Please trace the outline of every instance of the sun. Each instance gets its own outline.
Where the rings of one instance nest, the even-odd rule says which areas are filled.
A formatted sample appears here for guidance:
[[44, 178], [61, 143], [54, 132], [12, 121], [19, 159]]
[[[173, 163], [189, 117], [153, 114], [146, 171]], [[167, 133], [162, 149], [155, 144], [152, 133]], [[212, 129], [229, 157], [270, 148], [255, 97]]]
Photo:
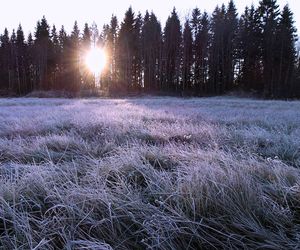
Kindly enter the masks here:
[[94, 47], [90, 49], [86, 55], [85, 59], [85, 63], [89, 70], [95, 74], [98, 75], [100, 75], [106, 65], [106, 54], [104, 50], [100, 48], [96, 47]]

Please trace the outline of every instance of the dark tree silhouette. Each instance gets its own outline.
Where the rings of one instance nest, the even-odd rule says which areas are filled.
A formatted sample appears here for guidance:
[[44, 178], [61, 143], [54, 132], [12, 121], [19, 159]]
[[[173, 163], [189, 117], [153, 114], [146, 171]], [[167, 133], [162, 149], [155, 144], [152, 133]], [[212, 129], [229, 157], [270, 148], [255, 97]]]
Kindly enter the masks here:
[[147, 11], [144, 18], [144, 24], [142, 30], [142, 60], [144, 76], [144, 80], [143, 84], [145, 91], [149, 92], [158, 91], [160, 88], [160, 70], [161, 62], [162, 40], [162, 35], [161, 26], [156, 17], [154, 13], [149, 14]]
[[192, 87], [192, 74], [193, 54], [193, 45], [192, 28], [191, 28], [189, 20], [188, 19], [185, 23], [183, 34], [183, 46], [182, 67], [182, 90], [183, 92], [187, 91], [191, 91]]
[[[280, 11], [276, 0], [261, 0], [258, 7], [249, 6], [239, 18], [233, 0], [226, 5], [217, 6], [211, 16], [197, 8], [192, 11], [191, 16], [182, 26], [175, 7], [169, 16], [163, 29], [155, 14], [147, 11], [144, 17], [140, 14], [135, 15], [131, 7], [126, 12], [122, 22], [119, 26], [116, 16], [112, 16], [109, 24], [104, 25], [100, 32], [94, 22], [90, 27], [86, 22], [82, 34], [76, 21], [70, 35], [66, 32], [63, 26], [58, 32], [55, 26], [50, 27], [45, 17], [38, 21], [34, 35], [29, 34], [27, 41], [21, 25], [10, 33], [6, 28], [0, 38], [0, 95], [23, 95], [36, 90], [62, 90], [74, 93], [99, 89], [103, 93], [118, 95], [136, 93], [142, 93], [203, 96], [224, 94], [236, 90], [241, 90], [269, 98], [300, 98], [300, 76], [299, 55], [296, 48], [297, 37], [292, 12], [287, 5]], [[93, 45], [105, 49], [107, 56], [107, 64], [100, 77], [100, 82], [96, 81], [95, 76], [85, 63], [86, 56]]]
[[119, 85], [122, 85], [123, 90], [130, 91], [132, 90], [134, 85], [135, 85], [133, 75], [134, 77], [134, 59], [136, 44], [135, 38], [136, 34], [135, 29], [135, 17], [134, 13], [131, 7], [127, 11], [124, 19], [121, 24], [117, 44], [117, 65], [119, 72], [118, 79]]
[[49, 26], [47, 21], [45, 17], [43, 17], [41, 21], [38, 21], [35, 34], [35, 44], [34, 42], [35, 51], [34, 56], [35, 54], [35, 68], [36, 74], [38, 78], [34, 85], [35, 90], [36, 89], [43, 90], [49, 90], [50, 72], [48, 67], [50, 62], [49, 51], [51, 44]]
[[276, 68], [275, 66], [276, 62], [276, 58], [275, 54], [277, 53], [276, 40], [276, 34], [278, 22], [279, 12], [279, 6], [277, 5], [276, 0], [262, 0], [260, 4], [259, 10], [261, 18], [261, 28], [263, 33], [262, 50], [263, 72], [264, 95], [268, 97], [274, 97], [276, 80]]
[[277, 28], [276, 46], [277, 50], [275, 55], [276, 67], [275, 75], [276, 73], [275, 82], [274, 96], [278, 98], [279, 96], [286, 97], [293, 96], [294, 94], [293, 78], [296, 60], [296, 50], [295, 45], [297, 37], [296, 34], [296, 29], [294, 26], [293, 14], [289, 8], [287, 4], [283, 10], [279, 19], [278, 30]]
[[263, 87], [262, 78], [262, 66], [261, 62], [262, 54], [261, 48], [262, 38], [262, 31], [260, 25], [260, 17], [258, 12], [252, 4], [250, 10], [247, 6], [244, 13], [241, 17], [239, 27], [239, 57], [240, 61], [239, 68], [240, 75], [239, 76], [239, 81], [240, 87], [247, 91], [262, 91]]
[[163, 70], [162, 75], [163, 85], [163, 89], [168, 91], [175, 92], [179, 90], [180, 78], [180, 70], [182, 50], [181, 46], [182, 36], [181, 29], [181, 25], [175, 7], [171, 14], [171, 15], [168, 19], [164, 30], [163, 47]]
[[225, 63], [224, 59], [225, 55], [225, 51], [224, 47], [225, 37], [224, 33], [225, 31], [225, 21], [226, 9], [224, 4], [222, 7], [216, 7], [213, 13], [211, 23], [211, 35], [212, 35], [209, 55], [210, 53], [209, 64], [209, 81], [208, 94], [224, 94], [225, 72]]
[[[209, 47], [209, 42], [210, 38], [209, 29], [209, 19], [208, 15], [205, 11], [202, 15], [198, 17], [198, 25], [193, 24], [196, 21], [192, 21], [193, 26], [194, 34], [195, 39], [194, 40], [193, 50], [194, 64], [194, 70], [193, 74], [194, 82], [194, 86], [195, 90], [198, 95], [203, 95], [208, 93], [208, 69]], [[198, 10], [194, 11], [194, 15], [196, 15], [197, 11]]]
[[3, 35], [1, 35], [1, 43], [0, 54], [1, 76], [0, 78], [1, 88], [5, 90], [9, 90], [10, 89], [11, 81], [11, 76], [10, 78], [11, 72], [11, 65], [10, 46], [11, 48], [9, 33], [7, 29], [5, 28]]

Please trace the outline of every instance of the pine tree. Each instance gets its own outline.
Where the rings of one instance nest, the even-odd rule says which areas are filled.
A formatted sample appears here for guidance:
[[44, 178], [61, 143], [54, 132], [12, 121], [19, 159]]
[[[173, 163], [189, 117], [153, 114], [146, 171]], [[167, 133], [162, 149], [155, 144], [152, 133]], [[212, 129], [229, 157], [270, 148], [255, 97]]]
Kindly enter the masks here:
[[60, 62], [60, 56], [61, 50], [60, 46], [59, 39], [55, 25], [53, 25], [51, 32], [51, 42], [50, 59], [51, 76], [50, 83], [51, 89], [59, 89], [58, 82]]
[[192, 16], [191, 21], [190, 21], [193, 34], [193, 39], [195, 40], [199, 32], [201, 23], [201, 12], [198, 8], [194, 8], [192, 12]]
[[230, 0], [227, 9], [225, 16], [225, 20], [224, 29], [225, 27], [224, 35], [223, 39], [224, 39], [224, 57], [223, 59], [224, 63], [224, 67], [223, 88], [222, 93], [232, 90], [234, 83], [235, 66], [236, 62], [237, 42], [236, 40], [237, 36], [238, 26], [237, 11], [234, 2]]
[[[92, 32], [88, 24], [86, 23], [85, 22], [83, 33], [81, 44], [81, 57], [83, 62], [85, 57], [85, 56], [88, 51], [91, 48], [92, 44]], [[90, 88], [94, 86], [94, 77], [92, 73], [85, 65], [82, 65], [83, 71], [82, 75], [83, 87], [86, 88]]]
[[26, 69], [26, 47], [24, 33], [21, 24], [20, 24], [17, 30], [16, 37], [16, 44], [15, 42], [16, 50], [16, 64], [17, 84], [17, 91], [19, 95], [20, 95], [27, 92], [27, 88]]
[[212, 16], [211, 25], [211, 30], [210, 30], [212, 37], [211, 37], [209, 65], [209, 80], [208, 93], [213, 94], [224, 94], [224, 86], [225, 64], [224, 58], [225, 56], [224, 43], [225, 21], [226, 9], [224, 4], [221, 8], [217, 6], [214, 11]]
[[197, 26], [198, 31], [195, 31], [195, 38], [193, 47], [194, 47], [193, 51], [194, 57], [194, 87], [197, 94], [200, 95], [206, 94], [208, 91], [207, 87], [208, 79], [208, 70], [209, 42], [210, 38], [209, 33], [209, 19], [208, 15], [205, 11], [202, 16], [199, 17], [199, 23]]
[[184, 27], [183, 36], [183, 50], [182, 71], [182, 90], [183, 92], [187, 91], [191, 91], [192, 85], [192, 74], [193, 54], [193, 42], [192, 31], [189, 20], [186, 20]]
[[294, 26], [293, 14], [290, 9], [288, 5], [285, 5], [279, 19], [276, 42], [277, 51], [275, 60], [277, 61], [276, 68], [276, 82], [274, 92], [274, 97], [284, 97], [286, 98], [294, 95], [293, 81], [294, 69], [296, 62], [296, 49], [295, 45], [297, 38], [296, 29]]
[[0, 52], [0, 66], [1, 64], [0, 71], [0, 88], [4, 90], [8, 90], [10, 81], [10, 66], [11, 62], [10, 51], [10, 42], [9, 33], [7, 29], [5, 28], [3, 35], [1, 35], [0, 39], [1, 43]]
[[300, 98], [300, 54], [298, 50], [298, 57], [297, 62], [295, 66], [295, 71], [294, 75], [293, 88], [294, 94], [293, 96], [297, 98]]
[[141, 89], [142, 85], [142, 32], [143, 20], [141, 14], [139, 13], [135, 19], [134, 28], [134, 38], [133, 59], [133, 74], [132, 78], [133, 86], [134, 91], [137, 91]]
[[45, 16], [44, 16], [41, 21], [38, 21], [35, 34], [35, 63], [38, 79], [37, 83], [36, 84], [36, 89], [40, 89], [45, 90], [49, 89], [49, 73], [48, 69], [49, 57], [49, 49], [51, 45], [49, 26]]
[[66, 90], [68, 84], [67, 73], [68, 75], [69, 62], [68, 57], [70, 49], [70, 40], [65, 30], [64, 26], [62, 26], [59, 32], [58, 38], [60, 51], [59, 62], [59, 70], [57, 84], [56, 82], [57, 89], [62, 90]]
[[28, 83], [27, 82], [28, 87], [27, 92], [30, 92], [34, 90], [34, 85], [37, 80], [36, 79], [36, 73], [34, 65], [34, 61], [35, 55], [34, 56], [35, 51], [34, 46], [34, 41], [31, 33], [30, 32], [27, 38], [26, 45], [27, 45], [26, 56], [27, 72], [26, 72]]
[[83, 34], [82, 41], [83, 50], [88, 50], [91, 46], [91, 31], [88, 24], [86, 23], [85, 22]]
[[162, 41], [162, 35], [161, 26], [157, 19], [157, 18], [153, 12], [151, 14], [147, 11], [144, 17], [144, 25], [143, 25], [141, 38], [142, 42], [142, 62], [144, 75], [143, 84], [144, 88], [146, 92], [151, 92], [158, 91], [160, 87], [160, 76]]
[[250, 10], [247, 6], [244, 13], [241, 17], [239, 27], [239, 49], [240, 69], [239, 82], [242, 88], [246, 91], [256, 91], [260, 92], [263, 90], [262, 77], [262, 67], [261, 63], [262, 53], [261, 49], [262, 39], [262, 33], [259, 12], [255, 8], [253, 4], [250, 8]]
[[263, 76], [264, 88], [264, 95], [267, 97], [273, 97], [275, 92], [276, 79], [276, 53], [278, 53], [276, 45], [276, 35], [278, 23], [279, 10], [279, 6], [277, 4], [276, 0], [261, 0], [260, 3], [259, 9], [261, 20], [261, 26], [263, 34], [262, 47]]
[[117, 38], [118, 26], [118, 22], [117, 17], [113, 15], [110, 22], [108, 37], [108, 42], [107, 47], [109, 60], [108, 61], [110, 73], [110, 81], [113, 86], [117, 85], [116, 84], [117, 79], [116, 56], [116, 48]]
[[134, 13], [131, 7], [126, 11], [124, 20], [121, 24], [118, 39], [117, 45], [118, 49], [117, 54], [117, 65], [119, 73], [119, 80], [120, 86], [123, 90], [131, 91], [134, 84], [132, 77], [134, 72], [133, 65], [134, 54], [135, 44], [135, 34], [134, 30], [135, 20]]
[[200, 59], [199, 53], [200, 51], [199, 47], [200, 43], [199, 37], [200, 38], [199, 34], [201, 27], [201, 12], [198, 8], [194, 8], [192, 12], [191, 25], [192, 29], [193, 41], [193, 85], [195, 90], [198, 90], [200, 83], [199, 85]]
[[166, 25], [164, 30], [164, 34], [163, 61], [163, 84], [164, 84], [163, 88], [168, 91], [175, 92], [179, 90], [180, 78], [180, 74], [181, 56], [182, 52], [181, 43], [182, 39], [181, 26], [175, 7], [167, 20]]
[[72, 32], [71, 31], [70, 42], [70, 47], [69, 54], [68, 56], [70, 61], [69, 68], [69, 81], [70, 87], [69, 87], [71, 91], [77, 91], [79, 90], [81, 81], [80, 70], [81, 65], [80, 64], [80, 30], [79, 30], [77, 21], [75, 21]]
[[15, 93], [20, 94], [20, 85], [18, 82], [18, 60], [17, 55], [16, 40], [16, 34], [14, 28], [10, 39], [10, 56], [11, 62], [9, 72], [10, 77], [9, 82], [9, 90], [13, 91]]

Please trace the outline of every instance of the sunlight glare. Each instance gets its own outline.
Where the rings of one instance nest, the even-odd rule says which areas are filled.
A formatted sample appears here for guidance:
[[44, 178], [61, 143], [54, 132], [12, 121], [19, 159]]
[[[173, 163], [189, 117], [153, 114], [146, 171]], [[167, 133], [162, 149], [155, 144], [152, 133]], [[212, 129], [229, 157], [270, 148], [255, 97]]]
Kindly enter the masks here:
[[104, 50], [100, 48], [94, 47], [95, 48], [91, 48], [89, 52], [86, 54], [85, 63], [90, 71], [97, 75], [98, 75], [102, 72], [105, 67], [106, 63], [106, 55]]

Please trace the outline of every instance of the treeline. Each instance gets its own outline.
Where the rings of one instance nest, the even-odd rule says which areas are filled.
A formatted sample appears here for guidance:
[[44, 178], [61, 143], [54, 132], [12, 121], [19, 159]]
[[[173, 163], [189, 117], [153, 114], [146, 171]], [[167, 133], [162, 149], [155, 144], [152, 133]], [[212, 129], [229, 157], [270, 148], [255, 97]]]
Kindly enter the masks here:
[[[98, 88], [111, 94], [145, 93], [205, 96], [222, 94], [235, 90], [253, 92], [268, 98], [300, 98], [300, 61], [296, 46], [297, 37], [292, 12], [287, 4], [281, 11], [276, 0], [261, 0], [258, 7], [247, 7], [242, 15], [238, 15], [234, 2], [230, 1], [227, 5], [217, 6], [211, 15], [195, 8], [182, 26], [175, 7], [163, 28], [154, 13], [135, 14], [130, 7], [120, 25], [115, 15], [100, 33], [95, 23], [91, 27], [86, 23], [81, 33], [76, 21], [72, 33], [68, 35], [63, 27], [58, 31], [55, 26], [50, 27], [45, 17], [38, 21], [34, 34], [25, 39], [21, 25], [10, 34], [6, 28], [0, 39], [0, 90], [23, 95], [34, 90], [63, 90], [75, 92]], [[92, 45], [103, 47], [108, 55], [107, 65], [101, 76], [99, 86], [95, 80], [93, 75], [84, 65], [84, 56]]]

